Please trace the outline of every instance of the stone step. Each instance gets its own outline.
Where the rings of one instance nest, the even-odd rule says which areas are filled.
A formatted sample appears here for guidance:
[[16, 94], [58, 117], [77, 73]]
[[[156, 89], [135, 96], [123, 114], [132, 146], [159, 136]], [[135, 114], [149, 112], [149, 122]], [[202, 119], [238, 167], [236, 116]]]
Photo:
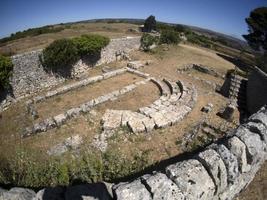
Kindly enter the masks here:
[[167, 96], [171, 94], [171, 92], [169, 88], [166, 83], [163, 83], [165, 82], [154, 78], [151, 78], [151, 81], [157, 85], [160, 91], [161, 95]]

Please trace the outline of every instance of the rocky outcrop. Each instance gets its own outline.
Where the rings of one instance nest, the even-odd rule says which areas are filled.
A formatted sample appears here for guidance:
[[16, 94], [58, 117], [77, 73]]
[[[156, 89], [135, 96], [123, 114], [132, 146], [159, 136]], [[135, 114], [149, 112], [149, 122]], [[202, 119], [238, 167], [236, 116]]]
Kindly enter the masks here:
[[173, 199], [186, 200], [184, 199], [193, 200], [197, 199], [204, 200], [230, 200], [235, 198], [253, 179], [255, 175], [267, 158], [267, 107], [263, 107], [261, 110], [249, 117], [247, 123], [240, 126], [225, 138], [209, 146], [191, 158], [173, 163], [165, 167], [163, 171], [150, 174], [146, 174], [131, 181], [113, 185], [104, 183], [71, 186], [65, 189], [46, 189], [40, 190], [37, 194], [32, 190], [20, 188], [13, 188], [9, 190], [0, 189], [0, 199], [21, 199], [25, 200], [40, 199], [47, 199], [43, 197], [49, 197], [49, 199], [93, 199], [104, 200], [109, 199], [126, 200], [169, 200]]

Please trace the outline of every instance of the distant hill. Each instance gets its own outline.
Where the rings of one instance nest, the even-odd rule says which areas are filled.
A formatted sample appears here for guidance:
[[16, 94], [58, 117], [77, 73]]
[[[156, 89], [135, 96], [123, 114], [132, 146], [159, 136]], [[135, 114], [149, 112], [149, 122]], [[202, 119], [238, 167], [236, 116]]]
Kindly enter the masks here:
[[[24, 31], [20, 31], [14, 34], [11, 34], [11, 36], [0, 39], [0, 46], [4, 46], [6, 42], [18, 39], [29, 36], [33, 36], [38, 35], [45, 33], [58, 32], [62, 30], [66, 27], [70, 25], [73, 25], [81, 23], [101, 23], [99, 22], [106, 23], [128, 23], [135, 24], [139, 25], [144, 24], [144, 19], [121, 18], [120, 18], [105, 18], [101, 19], [93, 19], [74, 22], [56, 24], [37, 28], [32, 28]], [[251, 52], [251, 50], [246, 42], [237, 38], [221, 33], [199, 27], [180, 24], [162, 22], [158, 22], [160, 23], [172, 26], [179, 25], [180, 25], [198, 34], [204, 35], [210, 38], [212, 38], [222, 42], [223, 43], [227, 43], [227, 46], [229, 46], [233, 48], [241, 50], [245, 50], [249, 52]]]

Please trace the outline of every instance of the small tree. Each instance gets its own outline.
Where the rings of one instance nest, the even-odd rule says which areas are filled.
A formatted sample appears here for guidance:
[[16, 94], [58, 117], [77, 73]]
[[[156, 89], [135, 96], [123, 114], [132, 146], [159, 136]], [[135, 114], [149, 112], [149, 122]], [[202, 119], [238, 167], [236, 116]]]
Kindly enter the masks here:
[[251, 12], [249, 17], [245, 19], [249, 28], [249, 34], [243, 36], [251, 47], [258, 52], [256, 56], [256, 62], [259, 68], [260, 68], [267, 73], [267, 57], [266, 59], [267, 53], [267, 7], [259, 7], [261, 8], [257, 8]]
[[13, 68], [13, 64], [10, 58], [5, 56], [0, 55], [0, 88], [3, 89], [9, 89], [10, 87], [9, 79], [12, 75]]
[[149, 51], [151, 46], [157, 42], [157, 38], [156, 38], [153, 36], [147, 33], [144, 33], [141, 38], [140, 43], [141, 41], [141, 49], [143, 49], [145, 51]]
[[145, 20], [144, 25], [144, 31], [147, 32], [151, 32], [152, 30], [156, 30], [156, 23], [155, 16], [151, 15]]
[[71, 73], [72, 66], [79, 58], [78, 51], [73, 41], [69, 39], [61, 39], [55, 41], [49, 45], [49, 46], [44, 49], [43, 54], [40, 58], [40, 60], [43, 66], [46, 71], [51, 71], [61, 76], [68, 77], [72, 74]]

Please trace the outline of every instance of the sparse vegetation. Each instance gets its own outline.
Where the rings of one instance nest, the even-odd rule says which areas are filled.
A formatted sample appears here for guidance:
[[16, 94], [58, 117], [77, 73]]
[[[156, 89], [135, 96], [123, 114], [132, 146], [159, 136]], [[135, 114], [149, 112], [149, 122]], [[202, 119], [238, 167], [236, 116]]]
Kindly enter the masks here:
[[35, 28], [31, 28], [24, 31], [20, 31], [15, 33], [13, 33], [8, 37], [0, 39], [0, 46], [1, 46], [10, 41], [16, 40], [22, 38], [35, 36], [47, 33], [54, 33], [59, 32], [65, 29], [64, 27], [57, 27], [49, 26], [45, 26], [43, 27]]
[[68, 39], [61, 39], [55, 41], [48, 46], [48, 47], [44, 49], [43, 54], [40, 58], [42, 64], [45, 69], [46, 70], [57, 74], [61, 76], [69, 77], [71, 72], [72, 64], [77, 61], [79, 57], [78, 50], [75, 44], [72, 40]]
[[8, 57], [0, 55], [0, 89], [9, 89], [10, 85], [9, 82], [9, 78], [12, 76], [13, 66], [11, 59]]
[[0, 183], [5, 184], [13, 184], [18, 186], [31, 187], [41, 187], [50, 186], [67, 185], [76, 181], [76, 180], [89, 182], [106, 181], [111, 181], [142, 170], [148, 165], [149, 158], [148, 157], [148, 151], [135, 153], [131, 159], [124, 156], [115, 150], [111, 150], [104, 153], [88, 151], [89, 152], [83, 152], [80, 156], [75, 158], [73, 157], [65, 158], [65, 160], [57, 158], [41, 159], [32, 153], [27, 152], [19, 148], [14, 156], [6, 158], [1, 158], [0, 169]]
[[181, 39], [180, 38], [179, 33], [178, 33], [174, 31], [168, 30], [166, 30], [162, 32], [160, 38], [160, 44], [176, 44], [180, 43]]
[[151, 46], [154, 44], [158, 43], [158, 38], [147, 33], [144, 33], [141, 38], [140, 43], [141, 41], [141, 49], [143, 49], [145, 51], [149, 51]]

